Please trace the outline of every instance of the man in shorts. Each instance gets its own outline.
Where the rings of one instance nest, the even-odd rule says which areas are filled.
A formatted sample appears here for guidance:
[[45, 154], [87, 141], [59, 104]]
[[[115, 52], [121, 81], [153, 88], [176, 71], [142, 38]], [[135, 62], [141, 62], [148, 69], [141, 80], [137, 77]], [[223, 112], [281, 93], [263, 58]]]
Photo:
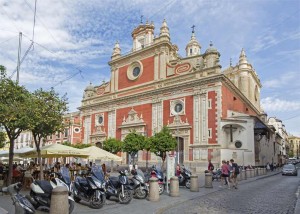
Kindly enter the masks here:
[[236, 164], [232, 158], [230, 161], [232, 165], [231, 182], [232, 180], [233, 188], [237, 189], [237, 185], [238, 185], [237, 181], [237, 177], [239, 173], [239, 168], [237, 164], [237, 162]]

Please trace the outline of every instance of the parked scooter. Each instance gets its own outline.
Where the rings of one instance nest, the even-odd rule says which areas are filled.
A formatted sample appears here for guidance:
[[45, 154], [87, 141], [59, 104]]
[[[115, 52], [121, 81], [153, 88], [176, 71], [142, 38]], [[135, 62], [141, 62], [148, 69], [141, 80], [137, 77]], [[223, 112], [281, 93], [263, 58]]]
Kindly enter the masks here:
[[75, 202], [79, 202], [82, 200], [89, 202], [89, 207], [93, 208], [94, 209], [98, 209], [102, 208], [105, 203], [105, 187], [106, 183], [105, 181], [103, 172], [101, 167], [99, 166], [93, 166], [91, 170], [91, 175], [85, 178], [78, 176], [76, 178], [74, 182], [73, 189], [73, 194]]
[[217, 169], [216, 171], [212, 171], [212, 181], [217, 180], [218, 182], [220, 178], [221, 180], [221, 173], [222, 175], [221, 169]]
[[56, 178], [51, 180], [51, 182], [50, 182], [46, 180], [33, 180], [32, 184], [30, 186], [31, 189], [30, 194], [30, 201], [36, 209], [41, 206], [45, 207], [50, 208], [52, 191], [55, 187], [60, 186], [65, 186], [68, 188], [69, 194], [68, 198], [69, 206], [69, 213], [72, 213], [75, 204], [74, 200], [70, 195], [71, 190], [70, 188], [70, 184], [65, 183], [64, 181], [70, 181], [70, 177], [68, 168], [63, 167], [60, 174], [60, 178]]
[[154, 164], [152, 167], [152, 169], [150, 175], [151, 176], [146, 178], [146, 182], [148, 183], [150, 178], [152, 177], [156, 177], [158, 179], [159, 193], [160, 195], [164, 192], [165, 188], [165, 184], [162, 170], [157, 168]]
[[133, 190], [132, 186], [129, 184], [127, 175], [127, 170], [121, 170], [123, 171], [119, 171], [119, 175], [120, 174], [118, 177], [114, 177], [112, 176], [108, 178], [106, 188], [106, 198], [108, 199], [112, 196], [113, 196], [118, 198], [120, 203], [123, 204], [128, 204], [132, 200], [133, 194], [132, 192]]
[[143, 172], [139, 169], [135, 170], [134, 169], [133, 174], [134, 175], [130, 180], [129, 178], [129, 182], [132, 187], [134, 191], [133, 191], [134, 196], [139, 199], [145, 199], [147, 197], [148, 193], [148, 187], [145, 183], [145, 177]]
[[181, 168], [181, 172], [179, 178], [179, 186], [184, 186], [189, 189], [190, 189], [190, 178], [192, 174], [190, 171], [183, 166]]
[[22, 187], [22, 184], [19, 182], [3, 188], [2, 189], [0, 192], [9, 193], [11, 196], [13, 203], [15, 206], [15, 214], [31, 214], [35, 213], [35, 209], [33, 205], [30, 202], [27, 197], [25, 197], [21, 194], [19, 193]]

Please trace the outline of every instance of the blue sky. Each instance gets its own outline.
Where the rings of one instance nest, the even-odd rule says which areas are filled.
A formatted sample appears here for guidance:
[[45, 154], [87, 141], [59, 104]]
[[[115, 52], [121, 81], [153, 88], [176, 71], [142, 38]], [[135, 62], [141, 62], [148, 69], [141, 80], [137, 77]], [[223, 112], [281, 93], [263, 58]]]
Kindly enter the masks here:
[[[165, 1], [155, 0], [80, 0], [76, 1], [66, 0], [37, 0], [36, 16], [34, 32], [34, 48], [29, 51], [21, 65], [20, 78], [20, 83], [32, 91], [38, 88], [48, 89], [54, 86], [55, 90], [61, 94], [67, 93], [70, 111], [75, 111], [80, 106], [84, 88], [91, 82], [95, 85], [101, 84], [103, 80], [108, 81], [110, 77], [110, 69], [107, 63], [110, 59], [115, 40], [119, 41], [123, 53], [130, 51], [132, 44], [131, 35], [132, 29], [139, 24], [141, 15], [155, 24], [155, 34], [159, 34], [159, 29], [164, 18], [169, 26], [172, 42], [178, 45], [180, 54], [185, 57], [185, 47], [191, 36], [191, 26], [196, 25], [195, 32], [203, 52], [207, 49], [211, 40], [221, 54], [221, 63], [224, 69], [228, 67], [231, 58], [234, 65], [238, 62], [240, 51], [244, 47], [249, 62], [253, 65], [262, 83], [261, 100], [263, 108], [270, 116], [283, 120], [288, 132], [300, 136], [300, 20], [300, 0], [225, 0], [221, 1], [209, 0], [169, 0]], [[6, 66], [10, 76], [15, 69], [17, 64], [18, 42], [18, 33], [23, 32], [22, 47], [22, 57], [30, 45], [30, 41], [33, 37], [34, 13], [34, 0], [0, 0], [0, 64]]]

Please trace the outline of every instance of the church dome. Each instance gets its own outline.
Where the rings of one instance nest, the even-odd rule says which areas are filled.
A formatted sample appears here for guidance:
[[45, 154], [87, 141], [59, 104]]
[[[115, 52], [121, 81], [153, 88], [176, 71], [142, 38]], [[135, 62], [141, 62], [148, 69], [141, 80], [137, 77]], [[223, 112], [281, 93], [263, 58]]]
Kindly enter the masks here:
[[218, 50], [213, 46], [212, 42], [210, 42], [210, 47], [205, 51], [205, 55], [206, 54], [214, 53], [219, 54]]
[[88, 91], [95, 91], [95, 89], [93, 85], [92, 84], [91, 82], [90, 85], [88, 85], [85, 89], [86, 93]]

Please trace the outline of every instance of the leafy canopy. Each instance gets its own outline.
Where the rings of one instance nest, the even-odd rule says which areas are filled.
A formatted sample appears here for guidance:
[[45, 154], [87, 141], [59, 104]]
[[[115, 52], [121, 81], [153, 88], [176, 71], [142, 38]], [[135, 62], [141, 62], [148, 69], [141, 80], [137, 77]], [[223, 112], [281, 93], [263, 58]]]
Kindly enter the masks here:
[[150, 139], [152, 145], [151, 146], [151, 152], [155, 153], [158, 156], [162, 158], [163, 162], [164, 162], [166, 157], [166, 153], [169, 151], [173, 151], [176, 147], [177, 143], [176, 139], [172, 136], [169, 129], [165, 126], [164, 126], [161, 131], [157, 133], [153, 136]]
[[105, 150], [114, 154], [116, 154], [121, 151], [122, 151], [122, 143], [121, 141], [114, 138], [108, 138], [108, 139], [104, 141], [103, 148]]
[[139, 134], [134, 131], [127, 135], [123, 141], [123, 151], [129, 153], [132, 157], [136, 155], [138, 151], [143, 150], [144, 148], [145, 137], [143, 135]]
[[53, 134], [57, 132], [62, 132], [64, 128], [63, 120], [63, 116], [67, 110], [67, 100], [64, 95], [61, 99], [52, 87], [51, 91], [45, 91], [41, 89], [36, 90], [32, 95], [32, 98], [30, 103], [31, 115], [29, 125], [30, 125], [29, 130], [32, 131], [37, 149], [39, 149], [41, 139]]
[[69, 142], [65, 142], [62, 144], [68, 146], [79, 149], [86, 148], [92, 146], [91, 144], [80, 144], [82, 143], [76, 144], [72, 144]]

